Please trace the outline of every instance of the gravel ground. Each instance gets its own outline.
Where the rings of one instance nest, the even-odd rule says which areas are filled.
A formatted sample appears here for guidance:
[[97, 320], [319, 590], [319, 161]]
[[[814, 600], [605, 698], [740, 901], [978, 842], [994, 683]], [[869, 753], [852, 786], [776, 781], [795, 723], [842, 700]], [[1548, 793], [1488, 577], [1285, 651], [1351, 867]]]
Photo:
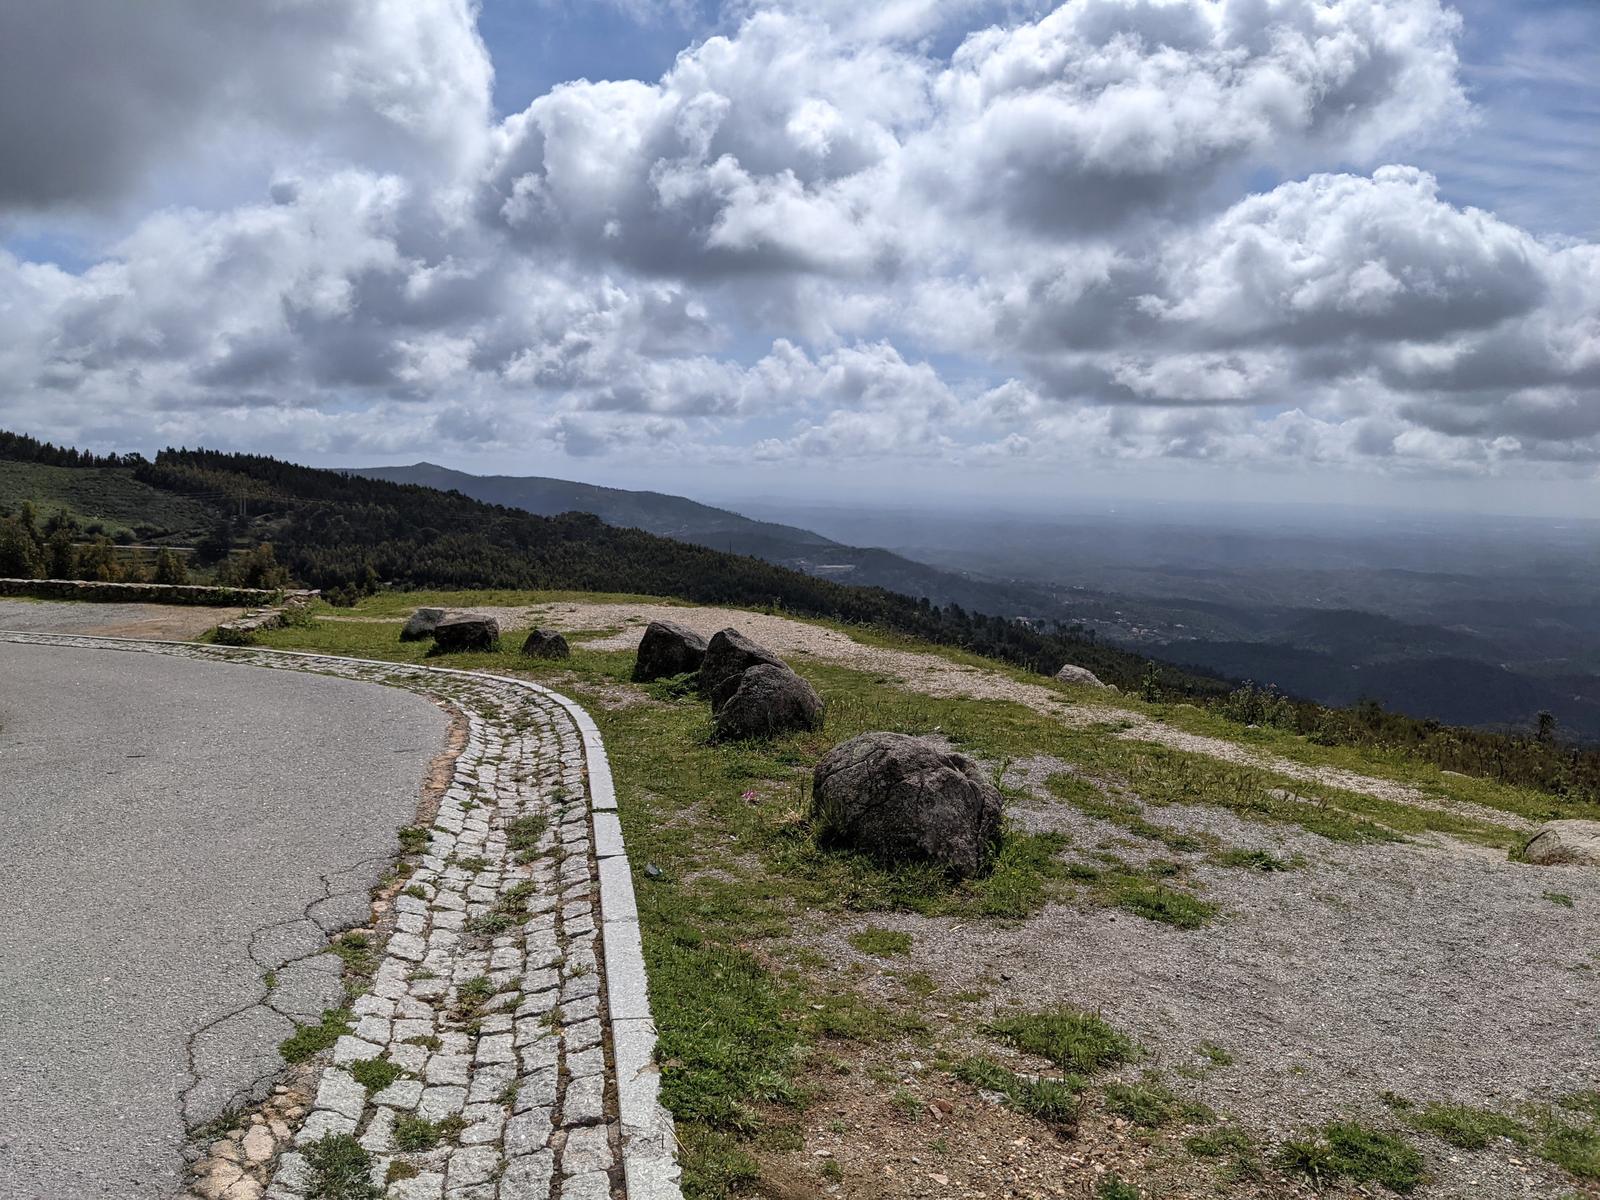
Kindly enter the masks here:
[[244, 609], [133, 603], [99, 603], [35, 601], [0, 598], [0, 630], [20, 632], [78, 634], [189, 641], [224, 621], [243, 615]]
[[[1395, 845], [1341, 845], [1293, 827], [1248, 822], [1216, 807], [1178, 805], [1147, 809], [1148, 819], [1187, 831], [1213, 833], [1228, 844], [1306, 857], [1305, 869], [1270, 874], [1190, 862], [1190, 876], [1224, 915], [1209, 927], [1189, 932], [1100, 907], [1054, 904], [1014, 927], [897, 914], [849, 924], [821, 939], [834, 962], [859, 958], [843, 939], [866, 923], [901, 930], [915, 939], [908, 967], [931, 974], [946, 992], [989, 991], [992, 1010], [1036, 1010], [1062, 1004], [1099, 1011], [1151, 1052], [1125, 1079], [1154, 1068], [1171, 1085], [1273, 1141], [1348, 1115], [1391, 1126], [1395, 1119], [1378, 1097], [1389, 1090], [1415, 1102], [1457, 1102], [1502, 1109], [1600, 1085], [1600, 872], [1580, 867], [1534, 867], [1443, 837]], [[1472, 1154], [1415, 1133], [1437, 1178], [1417, 1194], [1436, 1200], [1522, 1200], [1577, 1195], [1558, 1170], [1501, 1146]], [[1049, 796], [1041, 782], [1066, 764], [1038, 758], [1012, 767], [1006, 781], [1034, 792], [1035, 802], [1012, 809], [1012, 816], [1029, 829], [1065, 831], [1079, 847], [1130, 835]], [[1124, 858], [1181, 857], [1152, 844], [1116, 846]], [[1196, 1048], [1204, 1041], [1223, 1047], [1235, 1062], [1212, 1068]], [[1199, 1079], [1178, 1077], [1176, 1068], [1207, 1068]], [[1549, 900], [1549, 892], [1570, 896], [1571, 908]]]

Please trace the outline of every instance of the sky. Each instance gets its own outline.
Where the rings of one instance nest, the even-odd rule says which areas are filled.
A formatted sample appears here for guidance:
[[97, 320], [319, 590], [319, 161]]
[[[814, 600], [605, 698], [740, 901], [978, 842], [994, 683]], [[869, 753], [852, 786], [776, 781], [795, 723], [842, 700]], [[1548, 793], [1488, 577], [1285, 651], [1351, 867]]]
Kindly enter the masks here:
[[1417, 0], [795, 0], [196, 0], [61, 0], [0, 10], [0, 427], [106, 451], [207, 444], [331, 466], [432, 461], [480, 473], [543, 474], [696, 495], [1051, 504], [1090, 497], [1363, 503], [1581, 516], [1600, 505], [1600, 3]]

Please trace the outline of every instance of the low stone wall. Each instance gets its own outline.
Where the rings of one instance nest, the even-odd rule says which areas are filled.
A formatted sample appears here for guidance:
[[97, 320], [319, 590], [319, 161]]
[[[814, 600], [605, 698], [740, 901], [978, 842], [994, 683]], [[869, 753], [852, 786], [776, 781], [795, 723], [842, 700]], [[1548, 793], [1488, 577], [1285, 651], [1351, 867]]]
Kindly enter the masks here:
[[289, 595], [310, 595], [314, 594], [225, 587], [64, 580], [0, 579], [0, 596], [17, 596], [41, 599], [118, 603], [151, 603], [195, 606], [248, 607], [272, 604]]

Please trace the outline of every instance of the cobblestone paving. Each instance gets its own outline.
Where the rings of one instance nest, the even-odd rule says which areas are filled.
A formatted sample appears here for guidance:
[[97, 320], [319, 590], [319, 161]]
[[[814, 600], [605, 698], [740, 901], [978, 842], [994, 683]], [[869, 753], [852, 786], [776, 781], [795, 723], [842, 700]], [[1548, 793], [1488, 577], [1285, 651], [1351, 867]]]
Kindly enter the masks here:
[[[246, 1162], [235, 1168], [224, 1158], [193, 1190], [225, 1200], [253, 1200], [264, 1193], [248, 1170], [251, 1136], [267, 1157], [265, 1200], [304, 1200], [315, 1188], [308, 1148], [329, 1135], [353, 1135], [374, 1159], [373, 1178], [393, 1200], [677, 1200], [679, 1193], [670, 1118], [661, 1108], [631, 882], [599, 735], [578, 706], [535, 685], [475, 674], [257, 650], [20, 634], [14, 640], [175, 654], [326, 673], [417, 690], [447, 703], [466, 716], [470, 729], [418, 864], [394, 902], [394, 925], [370, 991], [353, 1001], [353, 1030], [337, 1041], [300, 1129], [267, 1148], [268, 1129], [258, 1124], [245, 1139]], [[356, 1080], [372, 1060], [390, 1064], [402, 1074], [373, 1093]]]

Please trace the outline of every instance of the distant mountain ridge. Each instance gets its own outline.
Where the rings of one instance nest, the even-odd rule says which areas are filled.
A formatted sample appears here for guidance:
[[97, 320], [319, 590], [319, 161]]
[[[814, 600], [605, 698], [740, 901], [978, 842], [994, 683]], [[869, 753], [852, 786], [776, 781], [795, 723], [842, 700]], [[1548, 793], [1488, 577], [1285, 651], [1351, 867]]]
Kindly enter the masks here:
[[609, 525], [631, 528], [725, 552], [746, 555], [844, 583], [882, 587], [942, 606], [950, 604], [997, 615], [1059, 618], [1065, 614], [1049, 589], [934, 567], [882, 549], [850, 546], [798, 527], [753, 519], [679, 496], [650, 491], [632, 491], [546, 477], [478, 476], [423, 461], [409, 466], [342, 469], [348, 474], [395, 483], [419, 485], [549, 517], [573, 511], [593, 514]]

